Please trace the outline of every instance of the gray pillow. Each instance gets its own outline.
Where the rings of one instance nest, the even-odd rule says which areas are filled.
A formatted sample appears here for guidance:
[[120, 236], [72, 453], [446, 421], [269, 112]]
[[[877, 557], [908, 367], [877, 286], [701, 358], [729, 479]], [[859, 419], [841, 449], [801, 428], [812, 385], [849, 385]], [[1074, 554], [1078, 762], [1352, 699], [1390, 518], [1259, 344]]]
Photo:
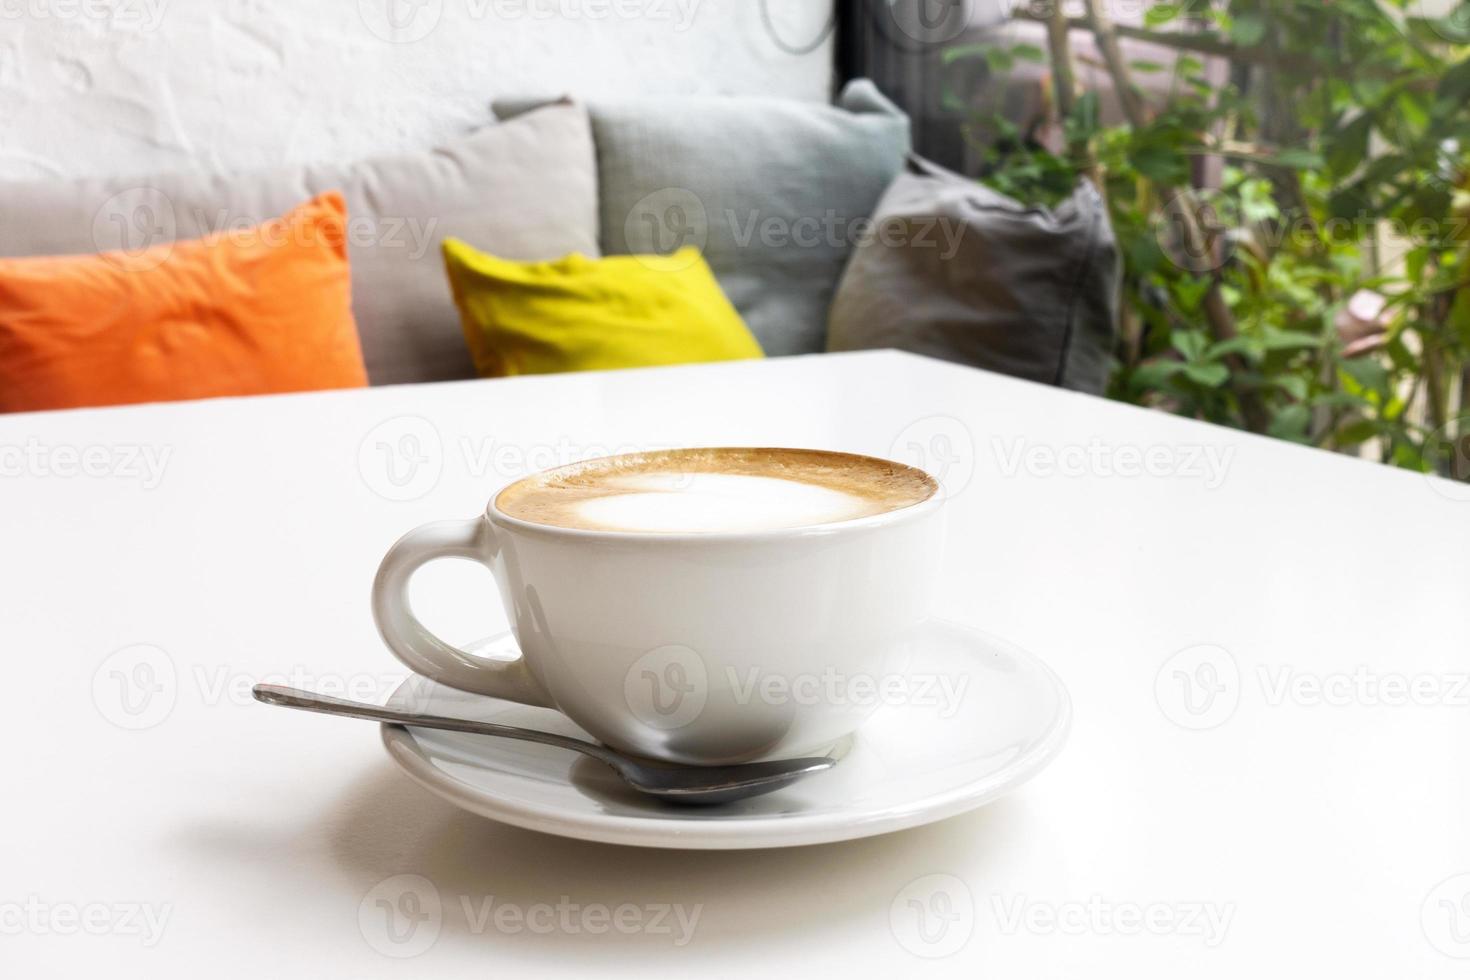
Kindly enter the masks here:
[[872, 232], [855, 253], [841, 283], [831, 311], [829, 350], [895, 348], [976, 366], [1035, 381], [1099, 393], [1106, 384], [1116, 330], [1121, 270], [1118, 247], [1101, 196], [1085, 180], [1056, 208], [1025, 205], [927, 161], [912, 157], [905, 173], [897, 178], [880, 202]]
[[[768, 355], [814, 353], [823, 350], [828, 307], [855, 238], [910, 149], [909, 119], [865, 79], [850, 83], [835, 106], [769, 98], [689, 97], [589, 103], [599, 163], [603, 252], [610, 254], [665, 254], [690, 244], [700, 247], [721, 285]], [[503, 119], [538, 103], [534, 100], [498, 100], [493, 108]]]
[[347, 199], [354, 310], [369, 375], [374, 385], [470, 378], [474, 373], [438, 247], [445, 236], [461, 237], [476, 247], [510, 259], [536, 261], [560, 258], [573, 251], [598, 256], [596, 162], [586, 109], [563, 102], [511, 122], [488, 126], [436, 150], [341, 165], [293, 168], [245, 175], [215, 175], [192, 172], [140, 178], [115, 178], [43, 183], [0, 183], [0, 257], [71, 254], [148, 245], [259, 224], [326, 190], [341, 189]]

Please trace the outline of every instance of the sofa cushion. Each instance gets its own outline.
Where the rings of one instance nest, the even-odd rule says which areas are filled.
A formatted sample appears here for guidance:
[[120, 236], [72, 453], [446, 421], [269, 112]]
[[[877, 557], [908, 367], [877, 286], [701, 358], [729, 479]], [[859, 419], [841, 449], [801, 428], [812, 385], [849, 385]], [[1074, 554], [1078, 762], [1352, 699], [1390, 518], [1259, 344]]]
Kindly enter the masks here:
[[1100, 194], [1085, 181], [1055, 209], [1025, 205], [926, 161], [915, 158], [882, 198], [871, 235], [860, 245], [843, 277], [831, 311], [829, 350], [840, 351], [874, 348], [895, 348], [986, 368], [1030, 380], [1097, 393], [1105, 387], [1115, 335], [1121, 270], [1118, 247]]
[[217, 233], [198, 240], [164, 242], [145, 250], [84, 255], [0, 259], [0, 411], [28, 411], [365, 386], [367, 382], [351, 310], [345, 207], [340, 194], [328, 193], [258, 227]]
[[[695, 97], [589, 102], [599, 162], [602, 248], [606, 254], [667, 254], [686, 246], [700, 247], [721, 285], [769, 355], [798, 354], [823, 350], [828, 307], [854, 240], [909, 150], [909, 120], [869, 82], [859, 80], [848, 85], [835, 106], [769, 98]], [[505, 100], [493, 104], [503, 119], [538, 103], [534, 100]]]
[[295, 167], [260, 173], [228, 175], [181, 173], [152, 177], [0, 184], [0, 257], [79, 253], [124, 248], [135, 251], [160, 242], [253, 226], [316, 194], [340, 187], [348, 205], [348, 239], [353, 275], [353, 304], [371, 382], [385, 384], [467, 378], [475, 376], [442, 267], [440, 242], [454, 235], [505, 257], [527, 260], [558, 258], [572, 252], [598, 255], [595, 155], [585, 108], [559, 103], [509, 123], [488, 126], [433, 151], [378, 158], [345, 165]]
[[669, 256], [615, 256], [594, 260], [575, 254], [553, 262], [532, 263], [508, 262], [450, 238], [443, 245], [448, 274], [461, 313], [466, 340], [482, 377], [497, 377], [761, 358], [763, 352], [695, 249], [689, 248]]

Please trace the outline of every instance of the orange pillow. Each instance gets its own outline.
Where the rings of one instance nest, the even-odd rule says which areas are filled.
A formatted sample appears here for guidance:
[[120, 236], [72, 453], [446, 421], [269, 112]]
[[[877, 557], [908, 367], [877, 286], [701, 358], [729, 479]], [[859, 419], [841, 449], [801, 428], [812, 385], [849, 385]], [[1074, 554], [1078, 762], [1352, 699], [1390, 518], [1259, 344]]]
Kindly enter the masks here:
[[225, 230], [200, 239], [167, 243], [136, 252], [111, 252], [93, 255], [0, 259], [0, 411], [10, 412], [365, 386], [367, 379], [350, 303], [350, 276], [346, 248], [346, 205], [340, 193], [321, 195], [279, 218], [250, 229]]

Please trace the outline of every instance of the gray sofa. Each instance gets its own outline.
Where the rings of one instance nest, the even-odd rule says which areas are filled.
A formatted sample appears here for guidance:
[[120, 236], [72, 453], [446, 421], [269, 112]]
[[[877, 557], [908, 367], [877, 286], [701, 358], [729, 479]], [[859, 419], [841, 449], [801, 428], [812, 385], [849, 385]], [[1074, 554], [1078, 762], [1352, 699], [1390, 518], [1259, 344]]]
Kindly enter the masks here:
[[[498, 120], [439, 149], [341, 165], [292, 168], [244, 175], [186, 173], [0, 186], [0, 257], [140, 249], [165, 241], [254, 226], [325, 190], [342, 189], [348, 201], [354, 308], [369, 376], [374, 385], [468, 379], [474, 372], [443, 269], [439, 243], [450, 235], [505, 258], [530, 261], [582, 255], [666, 253], [685, 245], [699, 245], [720, 283], [769, 356], [809, 354], [828, 350], [828, 317], [845, 270], [882, 267], [889, 283], [917, 257], [873, 235], [872, 218], [904, 166], [910, 147], [909, 119], [869, 82], [858, 80], [831, 105], [751, 98], [681, 98], [617, 102], [524, 99], [495, 104]], [[935, 331], [912, 330], [913, 349], [1008, 371], [1034, 334], [1052, 359], [1056, 331], [1035, 329], [1023, 290], [971, 290], [946, 297], [947, 281], [1008, 276], [1015, 237], [1001, 237], [1001, 247], [979, 251], [965, 268], [943, 267], [906, 294], [905, 314], [922, 322], [927, 295], [951, 306], [975, 296], [1006, 296], [1004, 316], [984, 318], [988, 329], [1006, 334], [1007, 355], [988, 364], [973, 336], [937, 343]], [[853, 296], [838, 306], [850, 322], [881, 311], [849, 273]], [[844, 347], [869, 334], [882, 346], [906, 346], [906, 331], [844, 329]], [[857, 248], [889, 253], [853, 263]], [[1036, 379], [1066, 384], [1044, 364]], [[975, 318], [951, 318], [952, 329], [963, 332]], [[971, 209], [969, 220], [985, 221], [984, 208]]]

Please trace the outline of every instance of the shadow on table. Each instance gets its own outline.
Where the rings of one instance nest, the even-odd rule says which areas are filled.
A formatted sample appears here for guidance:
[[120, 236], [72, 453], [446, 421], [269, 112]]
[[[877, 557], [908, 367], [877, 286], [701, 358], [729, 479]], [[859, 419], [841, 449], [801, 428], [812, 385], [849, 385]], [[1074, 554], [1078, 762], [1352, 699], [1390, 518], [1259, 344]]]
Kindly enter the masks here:
[[488, 943], [524, 941], [584, 948], [590, 954], [610, 941], [639, 945], [669, 944], [669, 934], [607, 932], [592, 936], [579, 929], [498, 928], [490, 915], [502, 905], [520, 908], [571, 903], [580, 908], [680, 904], [686, 917], [700, 904], [695, 940], [702, 951], [725, 944], [818, 940], [850, 929], [854, 917], [887, 929], [890, 904], [907, 883], [927, 874], [946, 873], [972, 877], [992, 860], [1001, 841], [1015, 841], [1026, 818], [1025, 803], [1013, 798], [933, 825], [867, 839], [825, 845], [752, 851], [685, 851], [629, 847], [565, 839], [509, 826], [462, 811], [422, 790], [386, 764], [362, 776], [335, 810], [328, 836], [335, 856], [351, 879], [372, 884], [397, 875], [419, 875], [430, 880], [442, 903], [442, 943], [457, 934]]

